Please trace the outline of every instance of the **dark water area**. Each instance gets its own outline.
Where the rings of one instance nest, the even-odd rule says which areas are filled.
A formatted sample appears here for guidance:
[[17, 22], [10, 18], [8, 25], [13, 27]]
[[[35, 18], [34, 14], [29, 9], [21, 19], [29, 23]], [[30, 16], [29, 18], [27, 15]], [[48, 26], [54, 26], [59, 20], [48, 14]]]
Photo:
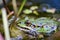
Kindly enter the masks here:
[[60, 0], [31, 0], [32, 2], [37, 3], [44, 4], [48, 4], [53, 8], [60, 9]]
[[[3, 6], [4, 8], [4, 5], [3, 0], [0, 0], [0, 10]], [[5, 0], [5, 2], [6, 4], [10, 2], [12, 0]]]

